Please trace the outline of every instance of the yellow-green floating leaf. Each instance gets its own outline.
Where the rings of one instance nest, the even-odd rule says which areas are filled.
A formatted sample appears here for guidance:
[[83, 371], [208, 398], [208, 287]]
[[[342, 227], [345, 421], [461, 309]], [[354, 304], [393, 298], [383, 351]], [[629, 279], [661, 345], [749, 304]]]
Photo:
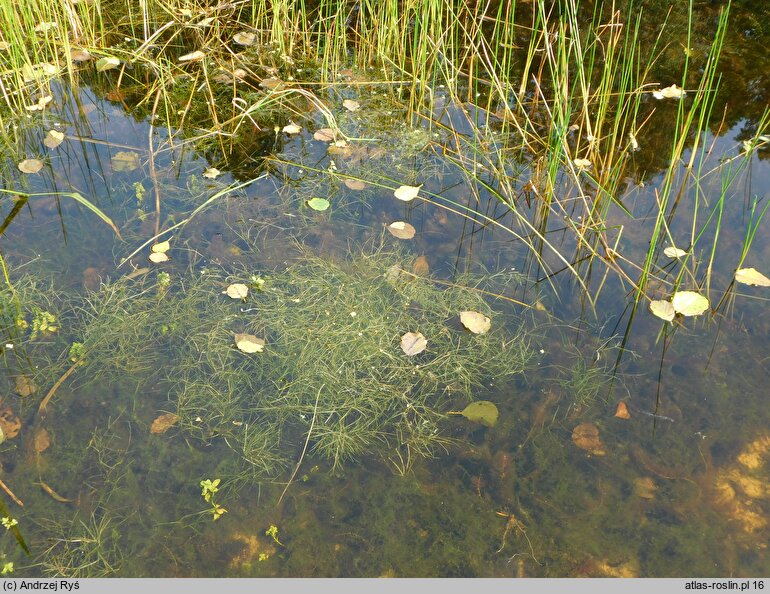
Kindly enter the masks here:
[[676, 313], [672, 304], [666, 300], [655, 300], [650, 303], [650, 311], [657, 317], [669, 322], [673, 321]]
[[680, 291], [675, 293], [672, 299], [672, 306], [676, 312], [684, 316], [695, 316], [703, 314], [710, 306], [707, 298], [694, 291]]
[[770, 279], [760, 272], [753, 268], [744, 268], [736, 271], [735, 276], [736, 282], [749, 285], [766, 287], [770, 285]]
[[420, 332], [408, 332], [403, 335], [400, 342], [401, 349], [406, 355], [411, 356], [417, 355], [425, 350], [427, 345], [427, 340]]
[[464, 311], [460, 313], [460, 320], [464, 327], [474, 334], [485, 334], [491, 329], [491, 320], [481, 313], [474, 311]]
[[317, 197], [314, 197], [306, 201], [307, 206], [314, 210], [319, 211], [323, 211], [327, 210], [330, 206], [330, 202], [326, 199]]
[[265, 343], [264, 339], [258, 337], [250, 334], [239, 333], [234, 335], [236, 347], [241, 351], [249, 354], [264, 352]]
[[499, 412], [495, 404], [489, 401], [482, 401], [471, 402], [461, 413], [463, 416], [471, 421], [480, 423], [488, 427], [494, 426], [498, 420]]

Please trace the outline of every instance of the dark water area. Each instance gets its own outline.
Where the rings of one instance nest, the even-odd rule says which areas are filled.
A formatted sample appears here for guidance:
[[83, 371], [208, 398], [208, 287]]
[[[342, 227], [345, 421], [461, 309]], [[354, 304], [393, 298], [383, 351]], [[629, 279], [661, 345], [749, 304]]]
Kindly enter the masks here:
[[[663, 322], [642, 306], [633, 308], [633, 284], [647, 248], [670, 147], [666, 122], [675, 108], [661, 104], [642, 135], [619, 200], [633, 216], [616, 207], [607, 222], [622, 229], [615, 249], [627, 259], [627, 280], [596, 261], [586, 283], [594, 302], [548, 247], [539, 263], [523, 240], [531, 237], [511, 213], [482, 190], [480, 199], [438, 147], [458, 141], [447, 129], [404, 125], [405, 113], [378, 84], [354, 84], [319, 92], [350, 137], [371, 139], [335, 153], [312, 133], [326, 124], [321, 114], [306, 115], [298, 135], [269, 127], [240, 136], [228, 162], [217, 140], [194, 141], [195, 129], [170, 135], [161, 122], [99, 84], [58, 89], [53, 108], [38, 120], [21, 119], [13, 130], [16, 148], [2, 168], [4, 188], [30, 194], [29, 200], [2, 196], [0, 250], [24, 312], [15, 311], [14, 294], [4, 289], [3, 442], [0, 446], [3, 481], [25, 505], [7, 503], [33, 553], [26, 557], [7, 534], [3, 552], [18, 576], [620, 577], [755, 576], [770, 575], [770, 432], [767, 288], [733, 284], [747, 235], [759, 221], [744, 265], [768, 273], [768, 221], [758, 218], [770, 191], [767, 148], [739, 160], [768, 103], [768, 9], [763, 2], [735, 2], [722, 61], [722, 79], [709, 130], [697, 148], [698, 179], [683, 165], [676, 174], [682, 189], [665, 243], [688, 251], [693, 235], [701, 234], [689, 259], [655, 254], [654, 296], [662, 299], [680, 274], [688, 288], [707, 287], [715, 314]], [[318, 369], [366, 358], [357, 338], [399, 312], [437, 330], [427, 341], [438, 353], [439, 333], [452, 337], [446, 364], [427, 358], [391, 374], [354, 369], [349, 382], [379, 377], [384, 397], [404, 405], [387, 409], [393, 432], [380, 428], [371, 443], [356, 432], [322, 444], [338, 413], [301, 381], [315, 381], [313, 351]], [[467, 362], [468, 377], [477, 371], [473, 339], [454, 314], [472, 299], [451, 289], [470, 284], [486, 291], [476, 305], [492, 318], [488, 367], [466, 392], [450, 361]], [[681, 6], [643, 1], [649, 23], [670, 19], [673, 35], [657, 67], [666, 85], [681, 73]], [[542, 217], [534, 200], [525, 209], [527, 163], [521, 163], [521, 206], [551, 245], [566, 255], [576, 250], [563, 219]], [[697, 3], [693, 60], [706, 51], [720, 2]], [[472, 399], [495, 402], [500, 418], [490, 427], [457, 415]], [[266, 352], [245, 355], [235, 350], [232, 333], [245, 327], [267, 337]], [[287, 320], [307, 320], [307, 347], [273, 358], [282, 336], [302, 337]], [[438, 96], [436, 117], [463, 136], [463, 109]], [[60, 192], [78, 192], [116, 223], [122, 239], [94, 213]], [[401, 202], [392, 193], [400, 185], [417, 186], [434, 201]], [[24, 157], [43, 156], [44, 168], [34, 176], [18, 172], [19, 146]], [[149, 245], [170, 237], [169, 263], [151, 263]], [[71, 345], [88, 339], [98, 346], [79, 368]], [[524, 373], [494, 375], [493, 361], [526, 362]], [[396, 220], [413, 225], [415, 238], [399, 240], [386, 229]], [[221, 294], [236, 281], [250, 285], [250, 297], [242, 302]], [[404, 362], [398, 340], [410, 327], [393, 327], [389, 360]], [[187, 224], [147, 244], [157, 232], [181, 223], [212, 196], [219, 196]], [[737, 175], [721, 210], [714, 210], [726, 176]], [[55, 150], [42, 143], [50, 128], [67, 133]], [[330, 209], [316, 212], [306, 204], [313, 196], [330, 200]], [[219, 478], [219, 490], [206, 500], [200, 482]], [[180, 417], [163, 433], [153, 423], [168, 413]], [[333, 451], [348, 443], [352, 452], [336, 469]], [[364, 416], [365, 402], [350, 394], [356, 405], [347, 425]], [[339, 107], [346, 97], [365, 106], [353, 114]], [[39, 401], [56, 385], [55, 393], [41, 420]], [[307, 404], [288, 400], [305, 387], [313, 395]], [[409, 399], [424, 386], [435, 388], [423, 400]], [[400, 383], [408, 373], [422, 375], [418, 384]], [[213, 521], [217, 504], [228, 511]]]

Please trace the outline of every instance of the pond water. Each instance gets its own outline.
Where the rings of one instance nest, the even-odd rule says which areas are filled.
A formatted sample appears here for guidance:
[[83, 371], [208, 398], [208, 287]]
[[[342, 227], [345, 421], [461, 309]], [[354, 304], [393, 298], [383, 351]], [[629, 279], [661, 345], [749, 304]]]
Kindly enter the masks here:
[[[386, 85], [362, 83], [352, 71], [327, 90], [316, 90], [352, 141], [346, 148], [313, 137], [327, 123], [322, 113], [306, 110], [298, 133], [285, 133], [286, 115], [276, 119], [277, 129], [249, 130], [225, 163], [220, 138], [186, 130], [173, 135], [122, 96], [99, 85], [57, 88], [52, 110], [14, 123], [15, 151], [4, 167], [4, 188], [31, 196], [3, 196], [0, 247], [14, 291], [4, 290], [3, 482], [25, 506], [5, 500], [32, 553], [27, 557], [7, 534], [3, 552], [18, 576], [446, 576], [450, 577], [753, 576], [770, 574], [770, 432], [767, 288], [732, 284], [748, 229], [760, 221], [744, 266], [769, 272], [768, 221], [758, 218], [770, 191], [767, 150], [757, 152], [738, 169], [738, 160], [767, 103], [767, 33], [757, 25], [763, 6], [735, 14], [725, 56], [725, 82], [714, 113], [728, 107], [701, 142], [703, 176], [695, 184], [684, 165], [677, 174], [683, 188], [667, 242], [687, 251], [695, 217], [705, 245], [718, 247], [683, 260], [656, 253], [654, 290], [660, 299], [683, 270], [685, 289], [707, 285], [714, 314], [664, 322], [633, 302], [634, 265], [625, 280], [596, 260], [585, 292], [557, 255], [575, 252], [564, 216], [579, 222], [580, 208], [545, 217], [525, 186], [532, 163], [518, 166], [521, 207], [547, 243], [533, 256], [536, 237], [482, 187], [472, 186], [443, 148], [466, 142], [467, 107], [436, 97], [436, 126], [409, 127]], [[623, 230], [614, 249], [631, 263], [643, 261], [663, 179], [666, 111], [658, 111], [618, 197], [632, 217], [616, 207], [606, 219]], [[494, 402], [500, 416], [491, 427], [456, 414], [473, 400]], [[479, 310], [492, 320], [492, 331], [476, 337], [457, 319], [461, 310]], [[398, 346], [404, 332], [424, 332], [428, 349], [409, 358]], [[707, 224], [727, 171], [737, 172], [717, 224]], [[61, 192], [79, 192], [118, 226], [121, 238], [98, 216]], [[264, 351], [246, 354], [235, 348], [234, 333], [265, 340]], [[30, 176], [16, 170], [19, 155], [43, 159], [44, 169]], [[392, 192], [400, 185], [418, 187], [427, 200], [399, 201]], [[169, 262], [150, 263], [151, 245], [170, 239]], [[414, 238], [400, 239], [387, 229], [398, 220], [414, 226]], [[51, 128], [67, 134], [55, 149], [42, 144]], [[236, 282], [250, 289], [243, 300], [222, 294]], [[330, 208], [317, 212], [306, 203], [314, 197], [328, 199]], [[360, 102], [357, 112], [342, 108], [344, 98]]]

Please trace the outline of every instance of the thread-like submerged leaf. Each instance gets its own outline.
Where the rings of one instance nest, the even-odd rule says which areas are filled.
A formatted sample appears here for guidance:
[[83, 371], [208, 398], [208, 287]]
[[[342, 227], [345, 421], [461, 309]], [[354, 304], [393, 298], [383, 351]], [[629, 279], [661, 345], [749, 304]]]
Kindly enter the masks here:
[[414, 356], [424, 351], [427, 346], [427, 340], [420, 332], [408, 332], [403, 335], [400, 342], [401, 350], [408, 356]]
[[482, 400], [474, 402], [468, 405], [460, 414], [469, 420], [490, 427], [495, 425], [498, 419], [499, 413], [498, 409], [494, 403]]
[[707, 298], [694, 291], [680, 291], [674, 294], [671, 302], [674, 310], [678, 313], [684, 316], [695, 316], [703, 314], [710, 306]]

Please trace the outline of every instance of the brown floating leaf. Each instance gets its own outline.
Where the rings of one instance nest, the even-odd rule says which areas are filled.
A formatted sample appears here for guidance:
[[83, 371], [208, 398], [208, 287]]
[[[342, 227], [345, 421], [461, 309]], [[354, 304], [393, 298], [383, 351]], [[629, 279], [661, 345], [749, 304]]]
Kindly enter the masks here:
[[14, 414], [12, 409], [8, 406], [5, 406], [0, 409], [0, 429], [6, 440], [7, 439], [13, 439], [19, 434], [21, 427], [21, 420]]
[[599, 431], [597, 427], [590, 423], [582, 423], [575, 427], [572, 434], [572, 439], [576, 446], [596, 456], [602, 456], [607, 454], [599, 435]]
[[249, 46], [253, 45], [256, 41], [256, 33], [243, 31], [236, 33], [233, 37], [233, 41], [238, 44], [245, 46]]
[[491, 320], [481, 313], [474, 311], [464, 311], [460, 313], [460, 320], [464, 327], [474, 334], [485, 334], [491, 329]]
[[283, 80], [273, 77], [269, 77], [262, 80], [259, 84], [259, 86], [268, 90], [272, 90], [278, 87], [283, 84]]
[[336, 139], [336, 134], [334, 130], [330, 128], [322, 128], [315, 131], [314, 136], [313, 136], [315, 140], [326, 142], [332, 142]]
[[43, 166], [43, 162], [37, 159], [25, 159], [18, 163], [17, 167], [22, 173], [31, 174], [37, 173], [41, 170]]
[[425, 350], [427, 345], [427, 340], [420, 332], [408, 332], [403, 335], [400, 342], [401, 349], [406, 355], [411, 356], [417, 355]]
[[265, 340], [254, 335], [242, 333], [234, 334], [234, 336], [236, 347], [241, 351], [248, 354], [259, 353], [264, 352]]
[[617, 406], [614, 416], [618, 418], [625, 419], [630, 419], [631, 416], [628, 410], [627, 406], [624, 401], [620, 401]]
[[59, 146], [63, 141], [65, 137], [65, 134], [56, 130], [50, 130], [47, 134], [43, 142], [46, 147], [53, 149]]
[[206, 54], [201, 50], [197, 50], [190, 53], [183, 55], [178, 58], [178, 61], [183, 62], [196, 62], [201, 61], [205, 58]]
[[415, 236], [416, 232], [415, 228], [411, 224], [401, 221], [397, 221], [390, 224], [387, 228], [390, 233], [397, 238], [405, 240], [411, 239]]
[[178, 415], [171, 413], [165, 413], [157, 417], [152, 423], [150, 430], [150, 434], [163, 434], [181, 419]]
[[294, 123], [291, 123], [284, 126], [282, 130], [285, 133], [291, 135], [298, 134], [302, 131], [302, 127]]
[[248, 295], [249, 290], [247, 285], [239, 283], [235, 283], [228, 286], [224, 293], [229, 297], [233, 299], [245, 299]]
[[359, 191], [366, 189], [366, 183], [362, 181], [353, 179], [345, 179], [344, 182], [345, 186], [352, 190]]
[[658, 487], [654, 480], [650, 477], [638, 477], [633, 480], [635, 494], [639, 497], [645, 499], [655, 499]]
[[43, 427], [39, 427], [35, 432], [33, 440], [33, 446], [36, 453], [42, 453], [50, 447], [51, 443], [50, 436], [47, 430]]
[[73, 62], [82, 62], [87, 61], [92, 59], [93, 57], [87, 50], [83, 49], [78, 49], [71, 51], [70, 56]]
[[38, 389], [37, 384], [30, 377], [23, 375], [19, 375], [14, 378], [15, 392], [22, 397], [26, 397], [35, 393]]
[[412, 273], [419, 276], [427, 276], [430, 271], [430, 266], [427, 257], [424, 255], [420, 255], [415, 261], [412, 268]]
[[352, 112], [353, 112], [357, 111], [360, 107], [360, 105], [357, 101], [349, 99], [347, 99], [343, 101], [343, 107]]

